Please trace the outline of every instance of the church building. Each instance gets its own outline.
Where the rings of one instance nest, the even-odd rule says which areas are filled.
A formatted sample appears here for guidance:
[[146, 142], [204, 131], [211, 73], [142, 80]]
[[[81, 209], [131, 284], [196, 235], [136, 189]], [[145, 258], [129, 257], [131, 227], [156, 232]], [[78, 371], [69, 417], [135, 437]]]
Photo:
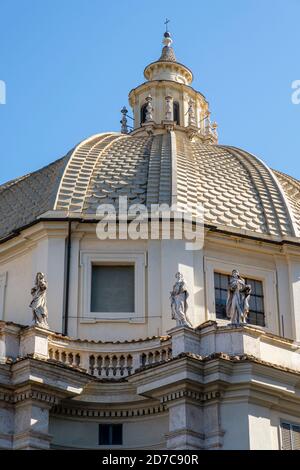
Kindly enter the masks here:
[[[126, 449], [173, 450], [246, 449], [300, 450], [300, 181], [270, 168], [259, 158], [237, 147], [218, 144], [217, 124], [211, 121], [209, 103], [203, 94], [192, 87], [193, 72], [176, 59], [170, 32], [165, 31], [161, 56], [144, 68], [145, 81], [129, 92], [130, 117], [126, 107], [122, 108], [121, 131], [96, 134], [79, 143], [64, 156], [45, 167], [0, 186], [0, 449]], [[188, 220], [194, 234], [200, 226], [201, 237], [193, 242], [188, 231], [178, 230], [176, 217], [166, 217], [171, 213]], [[132, 222], [137, 213], [141, 214], [139, 228]], [[198, 208], [203, 208], [202, 224], [198, 222]]]

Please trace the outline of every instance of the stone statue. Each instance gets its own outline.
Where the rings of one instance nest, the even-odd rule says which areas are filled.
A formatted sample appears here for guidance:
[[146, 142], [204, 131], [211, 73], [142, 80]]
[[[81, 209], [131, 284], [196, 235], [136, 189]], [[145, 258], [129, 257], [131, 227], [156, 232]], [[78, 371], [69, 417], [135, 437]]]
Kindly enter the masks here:
[[152, 99], [151, 95], [148, 95], [145, 100], [146, 100], [147, 104], [146, 111], [146, 122], [150, 122], [153, 121], [153, 112]]
[[214, 121], [211, 125], [211, 129], [212, 133], [217, 140], [218, 138], [218, 124], [215, 122]]
[[173, 287], [170, 298], [171, 302], [172, 319], [176, 321], [177, 326], [184, 326], [193, 327], [190, 321], [187, 316], [187, 310], [188, 308], [187, 299], [189, 295], [183, 276], [179, 271], [175, 274], [176, 282]]
[[188, 125], [191, 126], [195, 126], [196, 124], [195, 116], [194, 105], [194, 101], [191, 99], [190, 98], [188, 105], [189, 105], [187, 113], [188, 113]]
[[245, 283], [245, 280], [240, 276], [239, 271], [233, 270], [229, 280], [228, 293], [226, 307], [226, 312], [227, 318], [231, 319], [231, 324], [246, 324], [249, 311], [249, 302], [251, 291], [251, 286]]
[[165, 98], [166, 106], [165, 119], [170, 121], [173, 120], [173, 116], [172, 101], [172, 97], [170, 96], [166, 96]]
[[45, 275], [39, 271], [36, 276], [35, 282], [35, 286], [31, 290], [32, 300], [29, 306], [33, 312], [33, 324], [40, 327], [49, 329], [48, 322], [48, 314], [46, 300], [47, 281], [45, 279]]

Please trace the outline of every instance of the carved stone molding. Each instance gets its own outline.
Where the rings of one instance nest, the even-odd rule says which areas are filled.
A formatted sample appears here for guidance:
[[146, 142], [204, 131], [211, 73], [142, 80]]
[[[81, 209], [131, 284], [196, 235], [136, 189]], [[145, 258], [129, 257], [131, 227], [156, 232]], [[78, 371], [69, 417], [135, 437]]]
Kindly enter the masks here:
[[196, 401], [201, 402], [205, 402], [216, 399], [221, 399], [223, 394], [221, 391], [199, 392], [192, 390], [188, 390], [182, 389], [165, 395], [160, 399], [161, 403], [165, 403], [184, 398], [189, 398]]
[[[168, 439], [182, 435], [182, 436], [186, 436], [188, 435], [204, 441], [205, 440], [205, 436], [204, 433], [200, 433], [192, 430], [182, 429], [177, 431], [166, 433], [165, 436]], [[204, 446], [203, 447], [204, 449]]]
[[14, 403], [14, 394], [9, 392], [0, 392], [0, 402], [3, 401], [9, 403]]
[[36, 400], [48, 403], [51, 405], [54, 405], [59, 403], [59, 398], [52, 394], [42, 392], [34, 390], [29, 390], [25, 392], [16, 393], [14, 398], [15, 402], [18, 402], [30, 399], [32, 400]]
[[51, 411], [51, 414], [57, 415], [72, 416], [77, 417], [100, 418], [123, 418], [140, 417], [162, 413], [166, 411], [165, 404], [161, 404], [156, 406], [152, 406], [141, 408], [126, 409], [128, 410], [120, 409], [111, 410], [105, 409], [86, 409], [64, 406], [62, 405], [54, 406]]
[[188, 137], [190, 141], [193, 141], [194, 139], [198, 134], [198, 130], [197, 130], [193, 128], [189, 127], [187, 130]]
[[13, 404], [19, 403], [28, 400], [36, 400], [42, 402], [47, 403], [51, 406], [59, 404], [59, 398], [55, 395], [43, 392], [36, 390], [28, 390], [20, 392], [0, 392], [0, 401], [2, 401]]
[[173, 131], [175, 126], [175, 122], [173, 121], [165, 120], [163, 121], [162, 122], [162, 123], [167, 132], [169, 132]]

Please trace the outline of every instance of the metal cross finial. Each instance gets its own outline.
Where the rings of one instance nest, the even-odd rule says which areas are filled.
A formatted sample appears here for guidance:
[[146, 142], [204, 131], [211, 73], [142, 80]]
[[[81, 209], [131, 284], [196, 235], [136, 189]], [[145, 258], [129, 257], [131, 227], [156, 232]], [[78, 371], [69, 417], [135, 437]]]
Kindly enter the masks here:
[[167, 17], [166, 20], [164, 23], [166, 26], [166, 32], [168, 32], [168, 24], [170, 21]]

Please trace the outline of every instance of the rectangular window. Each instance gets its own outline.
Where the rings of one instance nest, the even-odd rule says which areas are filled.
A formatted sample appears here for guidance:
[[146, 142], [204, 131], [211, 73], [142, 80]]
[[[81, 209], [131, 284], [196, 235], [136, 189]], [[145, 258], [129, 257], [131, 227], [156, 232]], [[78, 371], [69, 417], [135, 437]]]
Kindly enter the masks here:
[[297, 425], [285, 422], [281, 422], [281, 446], [282, 450], [300, 450], [300, 425]]
[[130, 313], [135, 311], [134, 298], [134, 265], [92, 265], [92, 278], [91, 301], [91, 312], [126, 312]]
[[99, 445], [108, 445], [106, 446], [115, 445], [122, 445], [123, 443], [123, 433], [122, 424], [99, 424]]
[[[250, 297], [250, 308], [248, 318], [248, 323], [254, 325], [265, 326], [264, 307], [264, 303], [263, 286], [261, 281], [249, 278], [245, 278], [245, 282], [251, 285], [252, 291]], [[226, 315], [226, 305], [228, 289], [229, 280], [231, 275], [214, 272], [215, 303], [216, 313], [216, 318], [223, 319], [227, 318]]]

